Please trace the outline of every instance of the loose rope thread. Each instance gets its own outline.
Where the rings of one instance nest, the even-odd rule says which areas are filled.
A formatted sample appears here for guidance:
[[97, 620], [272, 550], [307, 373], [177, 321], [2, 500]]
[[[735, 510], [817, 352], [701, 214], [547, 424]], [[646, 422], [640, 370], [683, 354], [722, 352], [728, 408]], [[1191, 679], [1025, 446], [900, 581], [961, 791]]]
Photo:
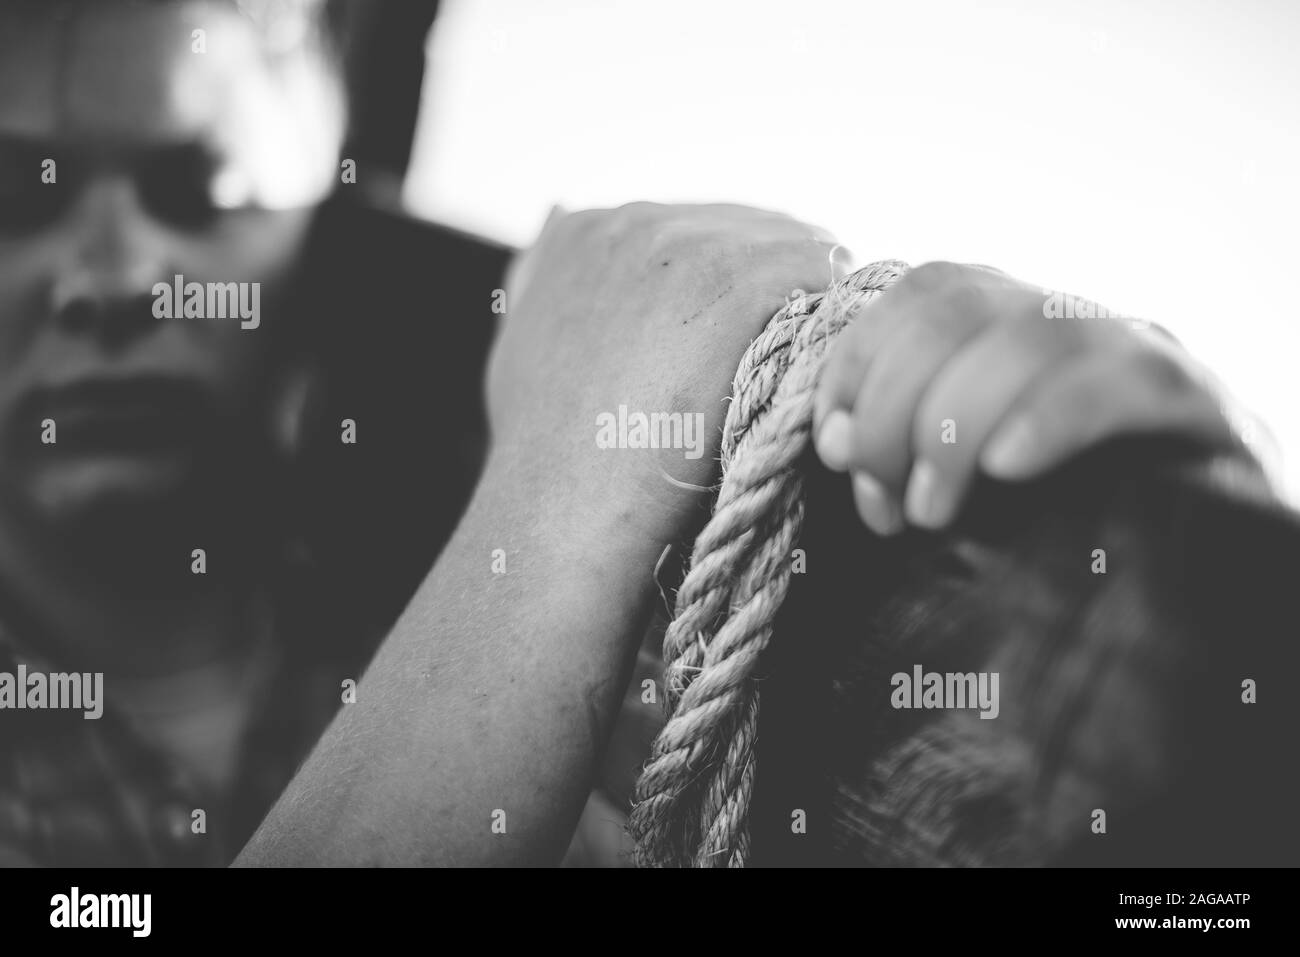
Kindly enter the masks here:
[[829, 345], [861, 308], [900, 278], [908, 267], [900, 261], [879, 261], [833, 283], [826, 292], [796, 297], [777, 313], [743, 356], [736, 374], [721, 444], [722, 481], [711, 519], [695, 541], [689, 569], [677, 594], [674, 616], [663, 641], [666, 722], [637, 783], [629, 826], [639, 867], [744, 867], [751, 856], [748, 818], [755, 777], [755, 750], [760, 693], [755, 674], [790, 582], [792, 552], [801, 531], [804, 511], [803, 477], [797, 465], [810, 442], [813, 396]]

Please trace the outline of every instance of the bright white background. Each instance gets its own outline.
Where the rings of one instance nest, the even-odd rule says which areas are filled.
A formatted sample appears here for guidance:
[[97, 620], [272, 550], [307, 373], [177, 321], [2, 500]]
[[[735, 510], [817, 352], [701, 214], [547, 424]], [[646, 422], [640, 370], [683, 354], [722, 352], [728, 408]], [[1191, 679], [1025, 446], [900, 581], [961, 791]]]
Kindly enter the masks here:
[[555, 202], [574, 209], [631, 201], [735, 201], [783, 210], [833, 230], [863, 264], [877, 258], [984, 262], [1039, 284], [1084, 295], [1167, 326], [1262, 416], [1284, 449], [1288, 490], [1300, 502], [1299, 312], [1294, 282], [1300, 257], [1300, 3], [1295, 0], [1016, 2], [825, 0], [446, 0], [430, 45], [430, 71], [406, 200], [420, 214], [518, 244], [528, 243]]

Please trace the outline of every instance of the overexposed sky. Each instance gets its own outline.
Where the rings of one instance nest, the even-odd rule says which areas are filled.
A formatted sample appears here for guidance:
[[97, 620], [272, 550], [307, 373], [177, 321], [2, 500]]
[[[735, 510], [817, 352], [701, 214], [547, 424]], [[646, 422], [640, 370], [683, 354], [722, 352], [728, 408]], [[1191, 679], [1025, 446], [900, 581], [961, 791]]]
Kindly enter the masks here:
[[1126, 0], [979, 2], [934, 0], [445, 0], [430, 46], [430, 66], [407, 198], [415, 212], [480, 233], [526, 245], [554, 203], [575, 209], [646, 199], [669, 202], [732, 201], [779, 209], [833, 230], [862, 264], [880, 258], [981, 262], [1168, 327], [1263, 417], [1283, 447], [1289, 492], [1300, 503], [1300, 313], [1292, 283], [1300, 260], [1300, 7], [1298, 0]]

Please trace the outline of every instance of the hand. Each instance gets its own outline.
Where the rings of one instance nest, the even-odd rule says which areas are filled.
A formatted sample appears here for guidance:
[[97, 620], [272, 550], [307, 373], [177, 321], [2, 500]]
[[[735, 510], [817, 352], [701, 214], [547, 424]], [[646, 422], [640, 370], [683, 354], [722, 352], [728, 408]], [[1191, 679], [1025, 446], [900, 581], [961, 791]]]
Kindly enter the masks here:
[[[907, 522], [936, 530], [953, 520], [978, 469], [998, 479], [1017, 480], [1035, 477], [1109, 437], [1139, 433], [1179, 434], [1216, 445], [1230, 443], [1234, 437], [1213, 380], [1166, 335], [1136, 321], [1112, 318], [1048, 318], [1057, 315], [1096, 315], [1099, 308], [1087, 301], [1050, 294], [986, 267], [931, 263], [915, 268], [868, 306], [832, 347], [814, 404], [814, 432], [818, 454], [828, 468], [852, 472], [855, 503], [864, 522], [880, 535], [896, 532]], [[1049, 298], [1068, 307], [1058, 312], [1045, 306]]]
[[[683, 537], [702, 490], [716, 482], [718, 442], [734, 372], [747, 346], [795, 289], [824, 289], [832, 280], [832, 237], [783, 215], [736, 206], [670, 206], [640, 203], [614, 209], [551, 216], [535, 245], [514, 264], [507, 287], [507, 319], [488, 368], [488, 406], [494, 446], [489, 468], [504, 468], [525, 481], [546, 485], [553, 494], [613, 504], [638, 534], [660, 542]], [[678, 413], [676, 432], [655, 435], [675, 439], [676, 449], [601, 446], [638, 443], [630, 427], [619, 431], [620, 405], [633, 414]], [[548, 494], [531, 487], [524, 494]]]

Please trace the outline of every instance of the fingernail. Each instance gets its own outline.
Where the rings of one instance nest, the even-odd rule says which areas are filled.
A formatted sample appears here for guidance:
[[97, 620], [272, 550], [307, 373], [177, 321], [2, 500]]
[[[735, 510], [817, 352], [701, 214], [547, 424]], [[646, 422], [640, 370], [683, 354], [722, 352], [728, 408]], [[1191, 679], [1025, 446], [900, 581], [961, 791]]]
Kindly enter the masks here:
[[851, 453], [852, 421], [850, 415], [842, 410], [836, 409], [827, 414], [816, 437], [815, 443], [816, 451], [827, 468], [838, 472], [847, 471]]
[[1037, 442], [1036, 430], [1028, 416], [1021, 415], [1016, 417], [1002, 426], [986, 446], [982, 456], [984, 470], [992, 477], [1011, 479], [1017, 477], [1025, 471], [1026, 459]]
[[879, 535], [886, 536], [895, 534], [902, 529], [904, 522], [900, 509], [884, 487], [871, 476], [863, 472], [855, 472], [852, 477], [852, 483], [855, 502], [859, 514], [866, 525]]
[[940, 485], [940, 473], [930, 462], [920, 461], [913, 468], [905, 494], [905, 508], [907, 519], [916, 525], [926, 528], [937, 528], [946, 523], [949, 517], [950, 505]]

